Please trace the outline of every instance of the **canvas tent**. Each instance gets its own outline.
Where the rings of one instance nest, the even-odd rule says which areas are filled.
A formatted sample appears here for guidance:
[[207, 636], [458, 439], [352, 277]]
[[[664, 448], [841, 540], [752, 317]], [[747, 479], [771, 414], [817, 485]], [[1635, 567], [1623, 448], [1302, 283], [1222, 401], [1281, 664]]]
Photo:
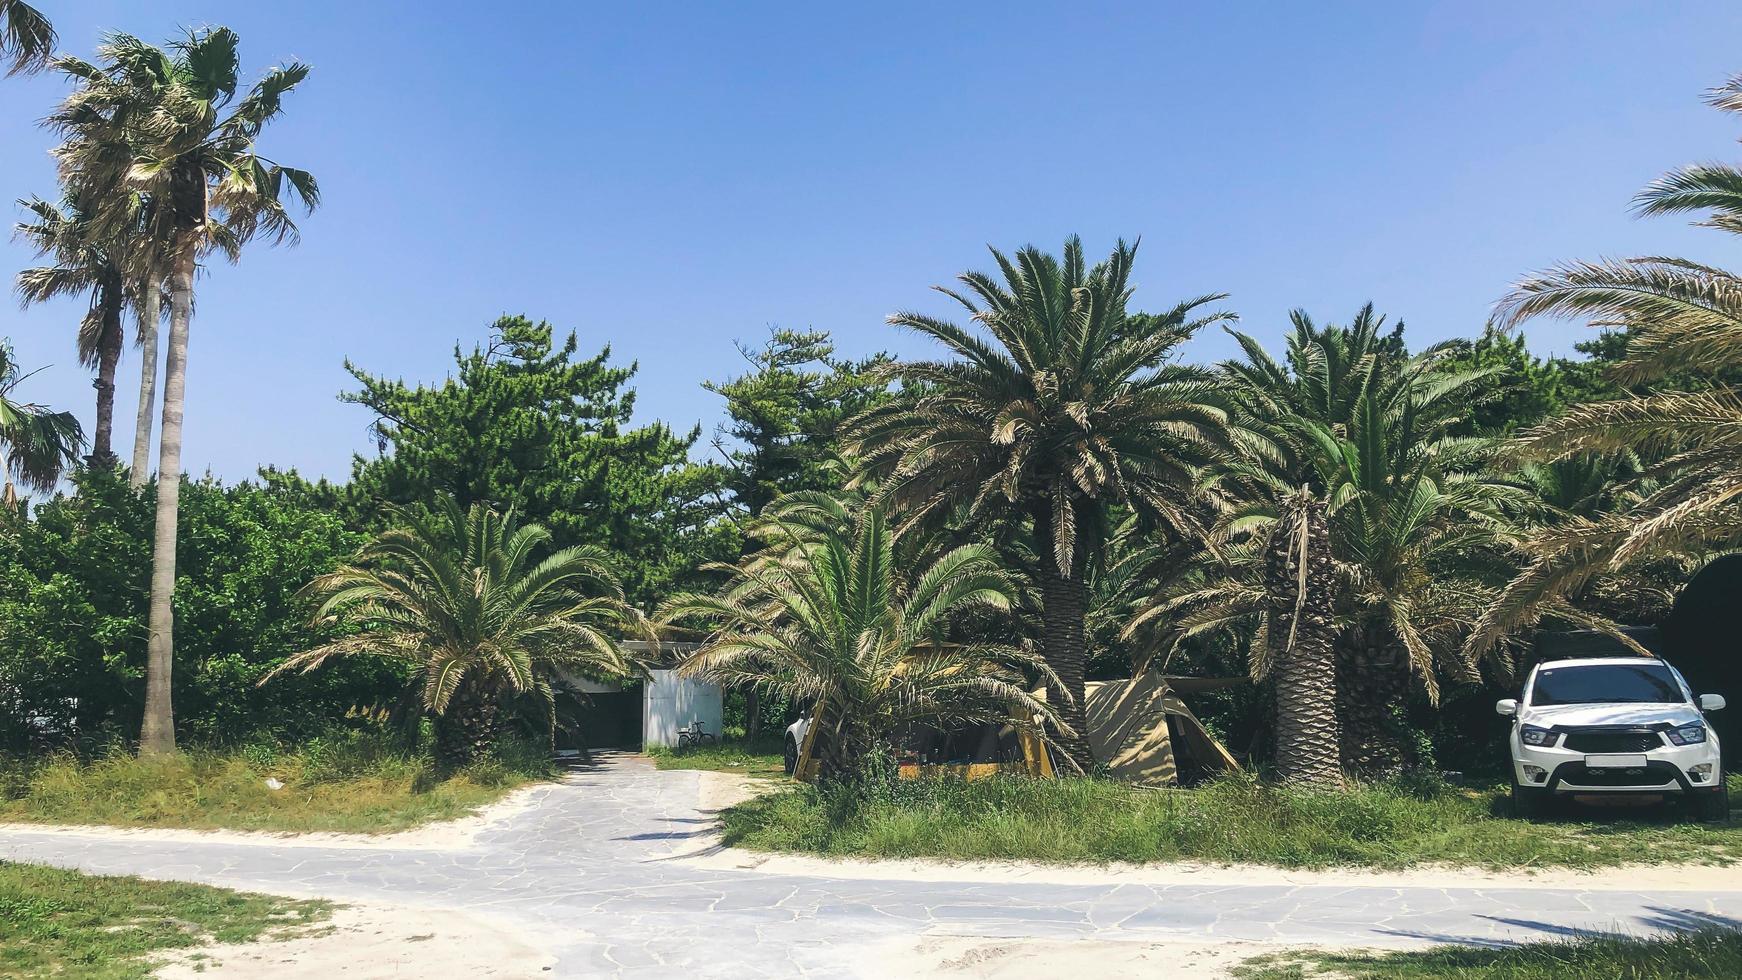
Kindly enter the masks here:
[[1204, 678], [1168, 677], [1147, 673], [1134, 678], [1086, 683], [1085, 699], [1086, 734], [1092, 754], [1111, 776], [1144, 786], [1177, 786], [1184, 775], [1188, 780], [1239, 768], [1233, 757], [1204, 727], [1181, 699], [1179, 694], [1217, 689], [1245, 682], [1243, 678]]

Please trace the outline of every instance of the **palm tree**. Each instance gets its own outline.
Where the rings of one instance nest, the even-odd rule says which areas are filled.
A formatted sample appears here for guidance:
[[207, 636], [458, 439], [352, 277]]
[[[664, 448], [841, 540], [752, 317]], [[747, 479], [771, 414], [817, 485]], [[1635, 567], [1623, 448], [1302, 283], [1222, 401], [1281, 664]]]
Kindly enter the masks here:
[[776, 502], [754, 531], [768, 546], [747, 558], [720, 593], [675, 595], [661, 608], [660, 619], [701, 621], [709, 630], [705, 643], [681, 666], [685, 673], [730, 686], [751, 687], [814, 707], [818, 758], [824, 776], [850, 775], [861, 760], [912, 727], [952, 728], [960, 725], [1054, 717], [1050, 708], [1029, 692], [1029, 672], [1057, 683], [1041, 661], [1015, 646], [950, 637], [951, 622], [974, 610], [1010, 611], [1017, 587], [987, 545], [961, 546], [915, 562], [924, 549], [898, 548], [882, 509], [868, 505], [852, 515], [842, 504], [807, 494]]
[[37, 70], [48, 62], [57, 37], [50, 21], [36, 9], [20, 0], [0, 0], [0, 61], [9, 62], [8, 74], [17, 74]]
[[879, 482], [879, 496], [902, 518], [902, 530], [946, 517], [962, 517], [972, 529], [1024, 523], [1037, 545], [1043, 655], [1060, 680], [1053, 693], [1066, 726], [1059, 734], [1064, 753], [1085, 770], [1094, 764], [1082, 732], [1088, 568], [1123, 508], [1135, 510], [1163, 535], [1188, 538], [1200, 532], [1191, 489], [1198, 466], [1228, 449], [1227, 413], [1215, 403], [1216, 378], [1209, 372], [1168, 362], [1179, 346], [1205, 324], [1229, 318], [1229, 314], [1196, 312], [1222, 296], [1198, 296], [1157, 317], [1128, 313], [1129, 277], [1137, 246], [1120, 242], [1105, 262], [1086, 268], [1080, 240], [1067, 240], [1062, 260], [1029, 246], [1010, 256], [992, 249], [1002, 279], [972, 271], [959, 277], [967, 291], [936, 287], [963, 306], [985, 334], [912, 311], [893, 314], [889, 322], [930, 336], [954, 355], [949, 361], [896, 361], [885, 373], [903, 383], [901, 396], [861, 414], [851, 425], [848, 449], [864, 462], [859, 483]]
[[[1742, 394], [1734, 384], [1742, 363], [1742, 275], [1679, 258], [1645, 257], [1563, 265], [1524, 280], [1498, 304], [1497, 323], [1508, 328], [1535, 316], [1587, 317], [1597, 325], [1626, 327], [1629, 338], [1624, 358], [1611, 369], [1611, 379], [1635, 393], [1617, 400], [1584, 403], [1520, 435], [1512, 450], [1518, 458], [1564, 466], [1580, 458], [1622, 456], [1638, 474], [1620, 485], [1625, 505], [1585, 511], [1548, 529], [1529, 544], [1534, 559], [1484, 615], [1466, 643], [1471, 652], [1482, 652], [1547, 616], [1604, 628], [1612, 625], [1574, 605], [1570, 598], [1600, 577], [1623, 572], [1645, 560], [1737, 546], [1742, 540]], [[1742, 235], [1742, 167], [1710, 162], [1674, 170], [1649, 185], [1634, 201], [1639, 214], [1707, 213], [1703, 225]], [[1742, 75], [1707, 93], [1707, 102], [1723, 111], [1742, 112]]]
[[507, 700], [534, 695], [549, 709], [554, 705], [553, 672], [561, 668], [604, 679], [630, 678], [640, 670], [614, 636], [621, 631], [647, 632], [642, 616], [624, 601], [622, 588], [603, 550], [589, 546], [566, 547], [538, 560], [534, 556], [552, 537], [542, 525], [520, 525], [479, 502], [464, 512], [451, 497], [442, 497], [430, 515], [396, 510], [399, 527], [380, 533], [343, 566], [310, 582], [301, 595], [317, 603], [310, 625], [339, 632], [342, 638], [293, 656], [260, 682], [288, 673], [310, 671], [339, 656], [370, 655], [402, 660], [414, 670], [412, 683], [425, 710], [436, 718], [437, 756], [448, 765], [466, 764], [486, 753], [502, 734]]
[[51, 256], [56, 264], [20, 271], [16, 285], [25, 306], [63, 296], [89, 294], [88, 308], [77, 333], [77, 347], [81, 364], [96, 368], [96, 419], [90, 461], [93, 466], [112, 466], [119, 460], [112, 448], [115, 378], [123, 346], [122, 315], [127, 302], [125, 250], [116, 240], [103, 240], [94, 234], [91, 220], [76, 198], [70, 195], [59, 207], [38, 197], [18, 202], [34, 215], [36, 220], [17, 224], [18, 234], [34, 246], [39, 256]]
[[18, 366], [9, 340], [0, 339], [0, 457], [1, 503], [10, 509], [18, 504], [14, 478], [28, 489], [46, 493], [52, 491], [67, 468], [73, 465], [83, 446], [83, 434], [77, 419], [69, 412], [54, 412], [42, 405], [14, 400], [14, 393], [29, 375]]
[[54, 64], [78, 86], [49, 119], [67, 138], [58, 151], [65, 183], [104, 202], [96, 214], [98, 234], [142, 226], [146, 249], [159, 260], [169, 283], [170, 317], [163, 398], [145, 709], [139, 748], [143, 755], [175, 751], [170, 681], [173, 658], [173, 605], [183, 412], [194, 277], [199, 257], [216, 247], [234, 260], [243, 245], [260, 234], [277, 243], [295, 243], [299, 234], [285, 202], [300, 201], [306, 212], [318, 205], [318, 188], [312, 174], [278, 164], [258, 153], [255, 143], [265, 125], [282, 112], [282, 97], [307, 76], [308, 66], [295, 63], [271, 70], [238, 100], [238, 35], [224, 27], [190, 33], [166, 51], [124, 34], [111, 35], [99, 49], [96, 63], [61, 57]]
[[156, 394], [162, 283], [155, 263], [142, 255], [138, 277], [134, 284], [134, 305], [137, 311], [136, 343], [141, 352], [140, 377], [129, 484], [136, 490], [148, 483]]
[[1439, 344], [1411, 357], [1382, 338], [1368, 309], [1351, 328], [1318, 328], [1298, 314], [1287, 367], [1274, 363], [1252, 338], [1237, 334], [1249, 360], [1229, 367], [1246, 430], [1263, 434], [1246, 459], [1218, 467], [1214, 479], [1224, 512], [1213, 529], [1213, 539], [1226, 543], [1221, 575], [1209, 584], [1186, 583], [1161, 590], [1128, 629], [1133, 632], [1165, 622], [1173, 643], [1240, 624], [1255, 625], [1266, 641], [1254, 644], [1254, 675], [1265, 676], [1280, 621], [1275, 613], [1293, 607], [1297, 588], [1268, 575], [1260, 541], [1276, 541], [1274, 528], [1302, 492], [1325, 502], [1332, 579], [1309, 582], [1308, 593], [1333, 595], [1336, 620], [1336, 688], [1344, 770], [1363, 777], [1394, 772], [1408, 762], [1408, 747], [1399, 723], [1413, 681], [1436, 703], [1441, 672], [1468, 679], [1474, 669], [1457, 651], [1463, 628], [1506, 574], [1508, 550], [1516, 546], [1517, 519], [1536, 505], [1529, 490], [1488, 472], [1496, 447], [1492, 440], [1450, 436], [1492, 372], [1448, 370], [1451, 347]]
[[1285, 781], [1333, 787], [1341, 783], [1340, 738], [1337, 713], [1335, 644], [1338, 632], [1334, 606], [1334, 577], [1325, 504], [1304, 487], [1287, 498], [1265, 546], [1263, 580], [1270, 605], [1265, 642], [1270, 674], [1276, 679], [1275, 762], [1278, 776]]

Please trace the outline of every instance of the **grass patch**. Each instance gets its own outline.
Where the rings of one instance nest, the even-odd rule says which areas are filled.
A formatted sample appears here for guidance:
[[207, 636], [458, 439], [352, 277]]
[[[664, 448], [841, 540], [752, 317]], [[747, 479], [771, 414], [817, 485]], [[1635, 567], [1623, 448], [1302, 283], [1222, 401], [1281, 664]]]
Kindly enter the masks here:
[[282, 899], [197, 885], [148, 881], [127, 877], [93, 877], [65, 870], [0, 861], [0, 977], [81, 977], [87, 980], [118, 980], [148, 977], [153, 965], [144, 958], [155, 952], [199, 946], [208, 941], [235, 943], [258, 939], [270, 929], [298, 929], [325, 919], [333, 907], [327, 902]]
[[652, 747], [646, 751], [659, 769], [723, 771], [758, 776], [783, 776], [783, 740], [777, 736], [767, 736], [755, 740], [733, 739], [678, 751], [674, 748]]
[[1298, 978], [1416, 978], [1438, 980], [1661, 980], [1673, 978], [1742, 976], [1742, 934], [1730, 928], [1711, 927], [1663, 938], [1644, 939], [1594, 937], [1494, 948], [1445, 946], [1427, 950], [1371, 954], [1289, 953], [1257, 958], [1235, 968], [1234, 975], [1242, 980], [1294, 980]]
[[[519, 785], [550, 777], [554, 770], [543, 752], [517, 749], [450, 775], [439, 775], [429, 758], [372, 735], [319, 739], [291, 752], [260, 745], [236, 752], [187, 751], [167, 758], [142, 759], [118, 752], [89, 762], [69, 755], [30, 760], [0, 760], [0, 822], [15, 822], [298, 832], [388, 832], [461, 816], [500, 797]], [[281, 790], [268, 788], [268, 778], [283, 783]]]
[[1058, 863], [1157, 862], [1188, 860], [1308, 868], [1347, 866], [1390, 868], [1437, 863], [1507, 869], [1542, 867], [1598, 868], [1628, 863], [1730, 863], [1742, 858], [1742, 820], [1710, 825], [1684, 821], [1673, 811], [1581, 812], [1573, 818], [1539, 821], [1510, 819], [1502, 790], [1466, 790], [1435, 783], [1395, 783], [1335, 794], [1283, 790], [1235, 775], [1192, 790], [1145, 790], [1110, 781], [1086, 779], [1034, 780], [1006, 776], [972, 783], [950, 780], [897, 781], [857, 793], [806, 786], [746, 802], [724, 813], [725, 843], [759, 850], [886, 858], [1008, 859]]

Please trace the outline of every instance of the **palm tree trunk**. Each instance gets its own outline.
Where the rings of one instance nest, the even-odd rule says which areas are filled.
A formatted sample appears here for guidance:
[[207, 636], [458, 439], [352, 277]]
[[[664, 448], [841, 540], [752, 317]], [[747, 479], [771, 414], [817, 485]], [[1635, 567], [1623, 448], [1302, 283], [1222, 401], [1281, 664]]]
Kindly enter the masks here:
[[175, 740], [171, 688], [173, 657], [173, 598], [176, 576], [176, 554], [181, 472], [180, 464], [187, 357], [196, 251], [194, 242], [183, 242], [177, 252], [171, 275], [170, 333], [167, 344], [149, 619], [149, 635], [145, 706], [140, 742], [142, 756], [175, 752]]
[[98, 301], [100, 305], [101, 333], [97, 341], [96, 413], [91, 452], [87, 458], [89, 465], [100, 468], [111, 468], [119, 461], [112, 447], [114, 418], [115, 380], [123, 345], [122, 314], [125, 298], [120, 282], [101, 285]]
[[1272, 672], [1275, 682], [1275, 761], [1278, 777], [1287, 782], [1334, 787], [1342, 782], [1336, 696], [1335, 625], [1333, 602], [1333, 573], [1325, 505], [1303, 491], [1286, 504], [1267, 547], [1265, 576], [1270, 608], [1268, 638], [1274, 657]]
[[1356, 629], [1344, 639], [1349, 641], [1337, 660], [1338, 712], [1342, 735], [1341, 757], [1345, 770], [1361, 778], [1374, 779], [1395, 775], [1404, 768], [1409, 758], [1398, 720], [1408, 694], [1408, 678], [1402, 656], [1395, 645], [1365, 629]]
[[[1084, 774], [1092, 771], [1096, 763], [1086, 737], [1085, 680], [1087, 653], [1085, 622], [1087, 607], [1087, 584], [1078, 568], [1059, 570], [1053, 547], [1052, 509], [1049, 502], [1041, 500], [1031, 510], [1035, 540], [1040, 553], [1037, 565], [1042, 604], [1042, 656], [1058, 678], [1058, 684], [1047, 683], [1048, 701], [1071, 732], [1056, 731], [1053, 740], [1074, 767]], [[1079, 564], [1083, 550], [1080, 540], [1075, 550]]]
[[446, 767], [456, 768], [471, 764], [485, 757], [501, 737], [502, 717], [500, 705], [493, 690], [480, 679], [468, 678], [462, 682], [449, 703], [447, 712], [435, 718], [436, 752], [438, 761]]
[[754, 686], [750, 686], [745, 692], [746, 702], [746, 740], [755, 740], [761, 733], [761, 703], [760, 690]]
[[[1080, 576], [1061, 574], [1049, 555], [1041, 558], [1042, 628], [1043, 656], [1058, 678], [1059, 685], [1048, 684], [1048, 700], [1070, 731], [1055, 732], [1056, 744], [1080, 771], [1086, 773], [1094, 768], [1095, 760], [1086, 738], [1085, 690], [1086, 643], [1084, 622], [1087, 600], [1086, 584]], [[1037, 536], [1037, 540], [1050, 541], [1050, 536]]]
[[140, 295], [138, 338], [142, 358], [140, 382], [130, 477], [130, 484], [136, 490], [142, 488], [147, 481], [150, 470], [150, 453], [157, 380], [159, 299], [158, 281], [155, 275], [147, 274]]

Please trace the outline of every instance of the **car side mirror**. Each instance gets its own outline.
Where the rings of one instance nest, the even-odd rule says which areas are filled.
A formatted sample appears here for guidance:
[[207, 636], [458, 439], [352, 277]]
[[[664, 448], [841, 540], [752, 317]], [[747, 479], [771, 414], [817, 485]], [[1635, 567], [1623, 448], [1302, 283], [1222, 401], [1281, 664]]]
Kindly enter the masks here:
[[1512, 717], [1516, 716], [1518, 709], [1518, 701], [1515, 699], [1503, 699], [1496, 702], [1495, 709], [1497, 714], [1504, 717]]
[[1712, 694], [1699, 695], [1698, 702], [1701, 711], [1717, 711], [1726, 707], [1727, 701], [1722, 695]]

